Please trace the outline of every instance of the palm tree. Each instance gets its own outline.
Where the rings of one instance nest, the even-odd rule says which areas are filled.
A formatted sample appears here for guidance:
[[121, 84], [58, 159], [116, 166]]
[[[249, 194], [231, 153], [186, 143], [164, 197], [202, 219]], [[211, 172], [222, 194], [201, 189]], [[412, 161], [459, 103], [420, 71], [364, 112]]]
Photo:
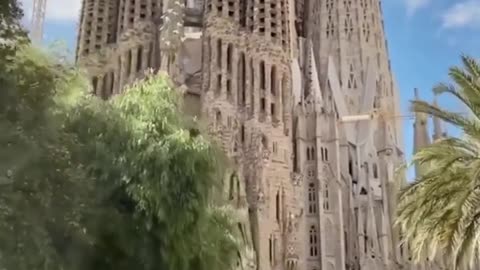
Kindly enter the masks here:
[[451, 137], [440, 140], [420, 150], [414, 157], [413, 162], [422, 167], [423, 174], [401, 192], [396, 222], [404, 233], [403, 238], [410, 244], [413, 257], [418, 261], [442, 255], [450, 269], [470, 269], [479, 262], [480, 256], [480, 65], [476, 60], [468, 56], [461, 56], [463, 67], [452, 67], [449, 71], [449, 75], [454, 84], [441, 84], [434, 88], [435, 94], [450, 94], [458, 100], [469, 109], [470, 114], [457, 113], [445, 110], [423, 101], [412, 101], [412, 111], [428, 114], [433, 117], [437, 117], [463, 131], [463, 135], [459, 137]]

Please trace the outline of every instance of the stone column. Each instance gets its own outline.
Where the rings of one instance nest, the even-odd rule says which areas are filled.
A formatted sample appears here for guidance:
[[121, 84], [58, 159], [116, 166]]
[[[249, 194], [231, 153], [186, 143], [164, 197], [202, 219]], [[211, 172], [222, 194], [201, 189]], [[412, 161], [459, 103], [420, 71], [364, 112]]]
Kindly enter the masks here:
[[136, 77], [138, 72], [137, 71], [138, 56], [139, 47], [135, 47], [131, 49], [132, 53], [132, 57], [131, 66], [130, 71], [131, 69], [131, 74], [134, 75], [129, 77]]
[[234, 46], [232, 50], [231, 61], [231, 69], [230, 78], [231, 84], [232, 104], [236, 105], [237, 106], [239, 98], [238, 93], [239, 95], [238, 81], [239, 69], [238, 71], [239, 64], [238, 66], [239, 60], [239, 55], [238, 51], [240, 51], [236, 48]]

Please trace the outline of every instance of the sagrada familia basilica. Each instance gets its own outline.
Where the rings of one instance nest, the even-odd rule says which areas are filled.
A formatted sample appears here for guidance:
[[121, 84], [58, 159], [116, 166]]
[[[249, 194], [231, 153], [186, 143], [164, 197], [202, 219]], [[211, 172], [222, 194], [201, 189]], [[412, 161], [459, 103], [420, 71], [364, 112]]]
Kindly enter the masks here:
[[399, 94], [391, 69], [380, 0], [83, 0], [79, 26], [76, 56], [78, 63], [86, 69], [91, 80], [94, 93], [104, 98], [121, 93], [124, 88], [144, 76], [147, 69], [168, 72], [175, 85], [185, 93], [185, 111], [207, 123], [209, 132], [218, 141], [234, 164], [225, 179], [227, 198], [238, 211], [238, 227], [247, 248], [239, 255], [237, 269], [274, 270], [355, 270], [440, 269], [432, 262], [416, 265], [412, 263], [408, 248], [401, 240], [401, 233], [393, 226], [396, 198], [401, 182], [395, 170], [405, 162], [400, 119]]

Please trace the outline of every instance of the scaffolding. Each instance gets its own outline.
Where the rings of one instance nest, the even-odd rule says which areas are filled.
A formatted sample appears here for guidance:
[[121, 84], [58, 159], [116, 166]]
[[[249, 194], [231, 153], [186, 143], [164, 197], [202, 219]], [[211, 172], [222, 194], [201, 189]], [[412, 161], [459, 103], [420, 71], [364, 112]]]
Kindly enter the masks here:
[[31, 27], [30, 34], [31, 38], [34, 43], [41, 43], [43, 39], [43, 30], [46, 10], [46, 6], [47, 0], [33, 0], [33, 5], [31, 23]]

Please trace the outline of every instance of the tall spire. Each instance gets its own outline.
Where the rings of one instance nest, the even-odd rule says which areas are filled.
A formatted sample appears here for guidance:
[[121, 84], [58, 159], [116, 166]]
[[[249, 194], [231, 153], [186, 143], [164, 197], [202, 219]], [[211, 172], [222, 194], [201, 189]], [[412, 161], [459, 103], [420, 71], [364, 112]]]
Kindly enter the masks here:
[[[433, 141], [436, 141], [445, 137], [446, 135], [444, 131], [443, 132], [443, 128], [441, 120], [437, 117], [434, 116], [433, 119], [434, 134], [433, 135]], [[438, 107], [437, 99], [437, 95], [435, 95], [434, 98], [433, 105], [436, 107]]]
[[[429, 134], [428, 129], [428, 119], [426, 115], [427, 114], [417, 112], [415, 113], [414, 130], [414, 153], [416, 153], [422, 148], [427, 146], [431, 143]], [[421, 174], [420, 171], [418, 164], [415, 164], [415, 168], [416, 174], [417, 176]], [[419, 100], [419, 96], [417, 87], [414, 90], [415, 96], [415, 100]]]

